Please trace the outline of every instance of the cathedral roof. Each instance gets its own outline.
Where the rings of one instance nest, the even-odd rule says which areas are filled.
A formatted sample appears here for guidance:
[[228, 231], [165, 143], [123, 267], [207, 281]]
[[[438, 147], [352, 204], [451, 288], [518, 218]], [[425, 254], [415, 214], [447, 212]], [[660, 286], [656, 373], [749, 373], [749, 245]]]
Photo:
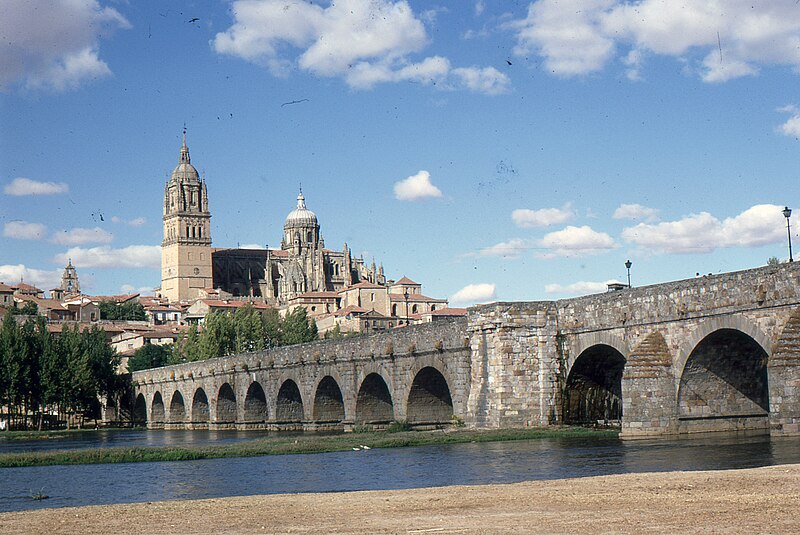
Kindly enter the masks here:
[[189, 152], [186, 142], [186, 132], [184, 128], [183, 142], [180, 153], [179, 163], [172, 172], [171, 180], [175, 182], [195, 181], [199, 181], [199, 175], [195, 167], [191, 164]]
[[404, 276], [399, 280], [394, 283], [394, 285], [396, 285], [421, 286], [421, 284], [414, 281], [405, 276]]
[[285, 221], [284, 228], [310, 227], [314, 227], [318, 225], [316, 214], [305, 206], [305, 199], [301, 190], [297, 198], [297, 208], [289, 213]]

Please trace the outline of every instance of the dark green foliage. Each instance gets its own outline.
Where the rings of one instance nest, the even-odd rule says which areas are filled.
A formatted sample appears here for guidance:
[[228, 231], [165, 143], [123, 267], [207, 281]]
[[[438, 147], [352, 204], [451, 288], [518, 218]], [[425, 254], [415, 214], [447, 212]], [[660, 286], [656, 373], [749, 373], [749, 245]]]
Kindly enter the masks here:
[[317, 331], [316, 324], [313, 320], [309, 320], [305, 307], [297, 307], [284, 317], [283, 326], [283, 345], [293, 345], [312, 341], [317, 339]]
[[173, 350], [167, 346], [151, 344], [146, 344], [136, 350], [134, 354], [128, 361], [127, 367], [129, 372], [165, 366], [169, 361]]
[[4, 320], [0, 334], [0, 407], [5, 407], [12, 425], [28, 428], [31, 424], [41, 428], [45, 412], [61, 414], [68, 412], [90, 416], [97, 415], [99, 408], [99, 396], [112, 396], [123, 387], [116, 374], [119, 358], [106, 341], [104, 333], [98, 329], [87, 330], [83, 332], [65, 326], [60, 337], [55, 338], [48, 333], [45, 319], [40, 317], [32, 318], [20, 325], [9, 314]]
[[101, 319], [105, 320], [130, 321], [145, 321], [147, 317], [142, 305], [138, 302], [130, 301], [119, 303], [115, 301], [100, 301], [99, 306]]
[[203, 330], [199, 332], [196, 326], [191, 326], [187, 334], [176, 341], [168, 364], [175, 364], [224, 356], [245, 352], [262, 350], [267, 348], [309, 342], [317, 339], [316, 323], [308, 318], [304, 307], [298, 307], [282, 319], [274, 308], [261, 312], [250, 305], [239, 307], [235, 314], [216, 312], [211, 312], [206, 316]]
[[17, 315], [36, 316], [38, 313], [38, 306], [35, 302], [31, 301], [26, 301], [23, 306], [19, 307], [14, 306], [9, 309], [8, 315]]

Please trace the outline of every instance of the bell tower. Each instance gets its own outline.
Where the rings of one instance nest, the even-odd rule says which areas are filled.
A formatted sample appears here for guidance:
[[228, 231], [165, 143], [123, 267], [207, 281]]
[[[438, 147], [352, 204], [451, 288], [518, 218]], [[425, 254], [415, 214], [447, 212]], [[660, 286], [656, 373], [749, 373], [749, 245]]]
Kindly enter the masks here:
[[161, 294], [172, 302], [186, 301], [199, 298], [199, 290], [213, 287], [210, 224], [211, 215], [208, 204], [206, 185], [191, 162], [186, 140], [186, 128], [183, 130], [183, 142], [180, 152], [179, 161], [165, 187], [163, 213], [162, 270]]

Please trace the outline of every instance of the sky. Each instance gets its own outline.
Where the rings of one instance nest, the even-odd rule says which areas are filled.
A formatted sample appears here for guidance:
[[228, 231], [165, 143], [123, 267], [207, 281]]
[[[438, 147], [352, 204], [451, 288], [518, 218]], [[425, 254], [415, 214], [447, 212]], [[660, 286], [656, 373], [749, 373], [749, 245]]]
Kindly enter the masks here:
[[[76, 267], [84, 294], [152, 293], [160, 284], [163, 188], [178, 160], [184, 126], [192, 162], [207, 182], [214, 247], [279, 247], [285, 216], [294, 208], [300, 188], [319, 221], [327, 249], [341, 250], [345, 241], [355, 254], [383, 265], [388, 278], [407, 276], [423, 284], [423, 293], [462, 306], [500, 300], [549, 300], [605, 291], [608, 282], [627, 282], [626, 260], [631, 260], [631, 284], [640, 286], [762, 266], [772, 257], [789, 258], [783, 206], [800, 208], [800, 6], [797, 2], [560, 0], [515, 1], [271, 0], [135, 1], [112, 0], [3, 0], [0, 38], [0, 281], [10, 284], [23, 280], [46, 290], [57, 286], [69, 258]], [[800, 221], [790, 231], [797, 246]]]

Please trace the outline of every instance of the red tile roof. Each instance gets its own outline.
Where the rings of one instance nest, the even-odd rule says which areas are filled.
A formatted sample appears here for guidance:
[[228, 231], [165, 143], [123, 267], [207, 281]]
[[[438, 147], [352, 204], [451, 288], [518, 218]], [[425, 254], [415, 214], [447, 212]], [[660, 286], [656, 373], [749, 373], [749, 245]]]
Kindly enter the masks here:
[[414, 281], [405, 276], [402, 277], [402, 278], [394, 283], [394, 285], [419, 286], [421, 286], [421, 284]]
[[1, 282], [0, 283], [0, 292], [5, 293], [13, 292], [14, 288]]
[[338, 317], [346, 316], [351, 314], [358, 315], [368, 312], [368, 310], [354, 305], [349, 306], [338, 310], [334, 312], [334, 315]]

